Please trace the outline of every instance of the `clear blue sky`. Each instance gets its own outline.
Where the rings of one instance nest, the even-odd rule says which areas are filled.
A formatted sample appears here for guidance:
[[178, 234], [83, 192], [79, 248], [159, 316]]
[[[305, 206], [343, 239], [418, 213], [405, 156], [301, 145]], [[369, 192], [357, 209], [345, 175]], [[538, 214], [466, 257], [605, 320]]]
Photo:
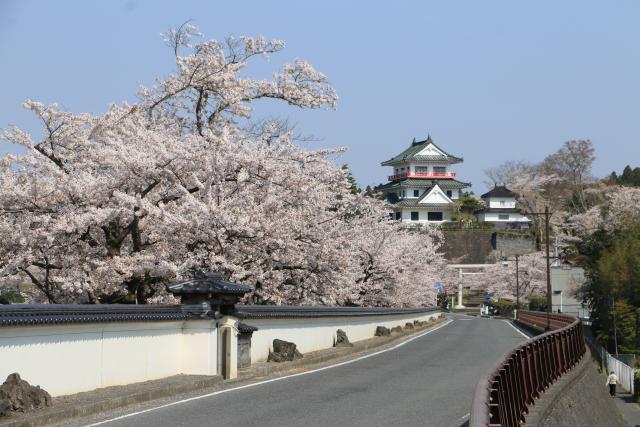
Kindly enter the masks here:
[[[173, 70], [172, 54], [159, 38], [159, 33], [192, 18], [209, 39], [234, 35], [259, 35], [286, 40], [287, 50], [271, 58], [270, 68], [297, 57], [305, 59], [329, 77], [340, 97], [337, 111], [301, 111], [264, 104], [263, 115], [286, 115], [303, 132], [322, 139], [314, 146], [348, 146], [350, 150], [344, 157], [361, 185], [383, 183], [388, 171], [378, 164], [403, 150], [414, 137], [423, 138], [430, 132], [435, 142], [453, 154], [465, 157], [465, 162], [457, 167], [460, 179], [471, 182], [476, 193], [485, 190], [483, 170], [509, 159], [539, 161], [569, 139], [590, 138], [596, 147], [595, 175], [603, 176], [628, 164], [640, 166], [640, 46], [640, 1], [442, 1], [438, 2], [258, 1], [54, 1], [0, 0], [0, 128], [14, 123], [35, 133], [38, 125], [20, 105], [26, 97], [49, 103], [55, 101], [72, 111], [103, 112], [110, 102], [134, 101], [137, 87]], [[0, 145], [0, 155], [12, 148]], [[260, 65], [255, 72], [264, 73], [267, 67]]]

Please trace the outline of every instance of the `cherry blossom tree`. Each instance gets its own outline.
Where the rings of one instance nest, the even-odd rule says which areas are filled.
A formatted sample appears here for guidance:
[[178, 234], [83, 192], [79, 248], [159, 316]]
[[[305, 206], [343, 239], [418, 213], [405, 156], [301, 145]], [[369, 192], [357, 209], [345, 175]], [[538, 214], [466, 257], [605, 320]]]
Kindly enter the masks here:
[[[0, 279], [31, 282], [37, 290], [30, 300], [51, 302], [140, 303], [170, 301], [163, 287], [169, 282], [186, 278], [198, 270], [226, 272], [232, 280], [256, 287], [248, 301], [256, 303], [394, 305], [422, 305], [433, 301], [433, 286], [442, 258], [438, 250], [438, 232], [428, 228], [411, 232], [388, 220], [389, 211], [384, 202], [351, 192], [347, 174], [335, 166], [334, 161], [345, 149], [306, 150], [293, 143], [291, 131], [277, 121], [264, 121], [257, 127], [252, 119], [255, 100], [272, 99], [300, 108], [333, 108], [338, 100], [326, 77], [301, 59], [286, 65], [269, 80], [249, 79], [245, 70], [255, 58], [274, 54], [284, 48], [283, 41], [249, 37], [194, 43], [191, 38], [200, 34], [189, 24], [164, 34], [176, 57], [176, 72], [139, 91], [139, 103], [110, 106], [105, 115], [76, 114], [29, 100], [24, 103], [43, 123], [44, 136], [39, 140], [15, 127], [3, 131], [3, 139], [26, 148], [26, 154], [8, 154], [0, 160]], [[402, 262], [411, 254], [419, 258], [415, 265]]]
[[436, 297], [435, 282], [442, 281], [441, 274], [446, 267], [444, 258], [439, 252], [443, 237], [441, 231], [435, 227], [415, 226], [407, 226], [395, 221], [389, 221], [385, 216], [362, 218], [352, 224], [354, 249], [358, 262], [354, 265], [358, 270], [356, 274], [356, 284], [347, 302], [350, 304], [376, 306], [400, 306], [433, 305]]
[[509, 260], [496, 263], [486, 267], [481, 275], [472, 276], [476, 288], [491, 294], [494, 299], [507, 299], [515, 302], [518, 288], [521, 302], [532, 296], [546, 294], [546, 261], [543, 251], [527, 254], [519, 257], [518, 274], [518, 285], [516, 282], [516, 271], [515, 260]]

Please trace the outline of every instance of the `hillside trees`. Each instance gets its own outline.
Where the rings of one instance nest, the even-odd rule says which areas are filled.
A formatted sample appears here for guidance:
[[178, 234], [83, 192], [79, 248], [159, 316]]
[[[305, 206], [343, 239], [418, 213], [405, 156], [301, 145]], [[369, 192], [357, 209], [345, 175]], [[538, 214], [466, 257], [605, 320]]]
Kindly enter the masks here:
[[610, 179], [613, 183], [625, 186], [629, 186], [640, 187], [640, 167], [631, 168], [628, 164], [623, 170], [622, 174], [618, 175], [615, 171], [610, 175]]
[[580, 252], [583, 258], [588, 280], [581, 290], [581, 295], [590, 305], [594, 328], [598, 337], [614, 352], [614, 314], [618, 331], [618, 342], [624, 351], [637, 352], [640, 347], [637, 331], [637, 326], [640, 319], [638, 311], [640, 304], [640, 222], [636, 221], [616, 229], [599, 228], [584, 238], [579, 244]]
[[[594, 179], [591, 175], [591, 169], [595, 158], [593, 145], [590, 140], [572, 140], [566, 142], [555, 152], [545, 157], [542, 162], [535, 164], [518, 161], [510, 161], [485, 171], [491, 182], [502, 183], [520, 196], [518, 201], [519, 207], [525, 212], [542, 212], [547, 205], [552, 213], [550, 220], [553, 235], [559, 237], [563, 243], [570, 243], [573, 231], [567, 226], [570, 217], [583, 214], [603, 203], [608, 189], [601, 181]], [[538, 241], [542, 242], [544, 231], [544, 217], [539, 215], [531, 217]], [[573, 247], [565, 245], [568, 255], [575, 252]]]
[[565, 142], [561, 148], [554, 153], [546, 157], [540, 166], [547, 175], [553, 175], [559, 178], [549, 190], [553, 192], [555, 196], [564, 199], [568, 206], [566, 206], [571, 212], [576, 213], [583, 212], [590, 208], [585, 191], [585, 185], [590, 178], [590, 174], [593, 162], [595, 158], [593, 145], [590, 140], [571, 140]]
[[[44, 138], [36, 140], [17, 127], [4, 131], [3, 138], [26, 149], [26, 155], [7, 154], [0, 162], [0, 280], [32, 282], [38, 291], [30, 300], [47, 302], [144, 303], [170, 300], [163, 288], [167, 283], [189, 277], [195, 270], [224, 271], [233, 280], [256, 287], [249, 301], [257, 303], [392, 305], [415, 305], [431, 300], [440, 262], [437, 232], [425, 227], [420, 239], [388, 219], [388, 210], [382, 201], [353, 192], [348, 174], [332, 162], [344, 149], [310, 151], [293, 144], [291, 131], [279, 121], [263, 121], [259, 127], [252, 120], [254, 101], [267, 98], [301, 108], [334, 108], [338, 98], [325, 77], [302, 59], [286, 65], [269, 80], [247, 78], [246, 68], [257, 57], [274, 54], [283, 49], [283, 41], [245, 37], [192, 44], [190, 35], [198, 35], [196, 28], [184, 26], [165, 35], [175, 54], [176, 71], [151, 87], [140, 88], [138, 104], [111, 105], [105, 115], [75, 114], [30, 100], [24, 103], [43, 123]], [[391, 260], [408, 254], [410, 247], [425, 261], [406, 267]]]

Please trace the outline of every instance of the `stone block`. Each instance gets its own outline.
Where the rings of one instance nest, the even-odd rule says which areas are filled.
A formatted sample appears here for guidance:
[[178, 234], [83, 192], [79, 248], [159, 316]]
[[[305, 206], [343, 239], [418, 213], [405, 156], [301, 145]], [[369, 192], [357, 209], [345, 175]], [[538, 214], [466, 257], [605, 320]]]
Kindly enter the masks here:
[[281, 362], [292, 361], [297, 359], [301, 359], [303, 356], [297, 349], [297, 344], [277, 339], [273, 339], [273, 351], [270, 351], [267, 361], [270, 362]]
[[389, 328], [382, 326], [378, 326], [376, 327], [375, 336], [388, 336], [390, 335], [390, 331]]
[[51, 404], [51, 397], [49, 393], [37, 386], [32, 386], [26, 381], [21, 379], [19, 373], [14, 373], [9, 375], [4, 383], [0, 387], [0, 416], [7, 415], [12, 411], [25, 412], [30, 410], [43, 408]]

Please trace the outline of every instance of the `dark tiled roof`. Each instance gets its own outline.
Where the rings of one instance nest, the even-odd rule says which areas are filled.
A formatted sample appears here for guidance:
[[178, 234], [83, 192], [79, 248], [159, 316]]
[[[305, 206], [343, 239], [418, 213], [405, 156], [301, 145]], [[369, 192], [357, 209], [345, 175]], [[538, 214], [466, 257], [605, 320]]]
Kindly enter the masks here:
[[407, 178], [403, 180], [390, 182], [376, 187], [376, 191], [382, 191], [401, 188], [424, 188], [429, 189], [433, 187], [433, 182], [435, 181], [441, 189], [445, 190], [454, 189], [463, 189], [471, 186], [471, 183], [467, 183], [452, 179], [423, 179]]
[[237, 327], [239, 332], [243, 334], [251, 334], [256, 331], [258, 330], [258, 328], [254, 326], [250, 325], [240, 322], [238, 322]]
[[187, 281], [169, 285], [167, 286], [167, 290], [172, 293], [177, 295], [186, 294], [207, 294], [211, 293], [241, 296], [252, 291], [253, 287], [237, 284], [227, 281], [222, 273], [200, 273], [195, 277]]
[[322, 306], [274, 306], [252, 305], [238, 305], [236, 308], [236, 315], [241, 318], [249, 319], [254, 318], [306, 318], [329, 317], [350, 317], [371, 316], [424, 313], [439, 311], [438, 307], [398, 308], [370, 307], [344, 307]]
[[[458, 163], [463, 160], [450, 155], [445, 156], [437, 155], [414, 155], [411, 159], [416, 161], [435, 162], [442, 161], [440, 162]], [[457, 161], [452, 161], [452, 159], [459, 160]]]
[[[463, 159], [449, 154], [444, 151], [433, 142], [430, 136], [426, 140], [417, 142], [414, 140], [409, 148], [408, 148], [398, 155], [380, 164], [384, 166], [405, 162], [412, 159], [430, 161], [441, 161], [449, 163], [459, 163], [463, 161]], [[431, 144], [439, 150], [446, 154], [442, 156], [435, 155], [421, 156], [415, 156], [421, 151], [429, 144]]]
[[508, 189], [504, 186], [495, 186], [493, 189], [486, 193], [481, 196], [483, 198], [500, 197], [504, 197], [508, 198], [511, 197], [516, 198], [517, 194]]
[[[180, 305], [115, 305], [63, 304], [15, 304], [11, 305], [0, 305], [0, 326], [28, 326], [54, 324], [119, 322], [144, 321], [173, 321], [189, 319], [188, 314], [183, 312]], [[423, 313], [439, 311], [436, 307], [402, 308], [356, 307], [310, 306], [275, 306], [237, 305], [235, 315], [240, 318], [301, 318], [377, 316], [382, 315]], [[240, 332], [252, 332], [258, 329], [253, 326], [241, 323], [238, 326]]]
[[0, 326], [34, 325], [53, 324], [82, 323], [117, 322], [144, 321], [168, 321], [183, 320], [187, 318], [187, 314], [183, 313], [179, 305], [122, 305], [56, 304], [14, 304], [10, 305], [0, 305]]

